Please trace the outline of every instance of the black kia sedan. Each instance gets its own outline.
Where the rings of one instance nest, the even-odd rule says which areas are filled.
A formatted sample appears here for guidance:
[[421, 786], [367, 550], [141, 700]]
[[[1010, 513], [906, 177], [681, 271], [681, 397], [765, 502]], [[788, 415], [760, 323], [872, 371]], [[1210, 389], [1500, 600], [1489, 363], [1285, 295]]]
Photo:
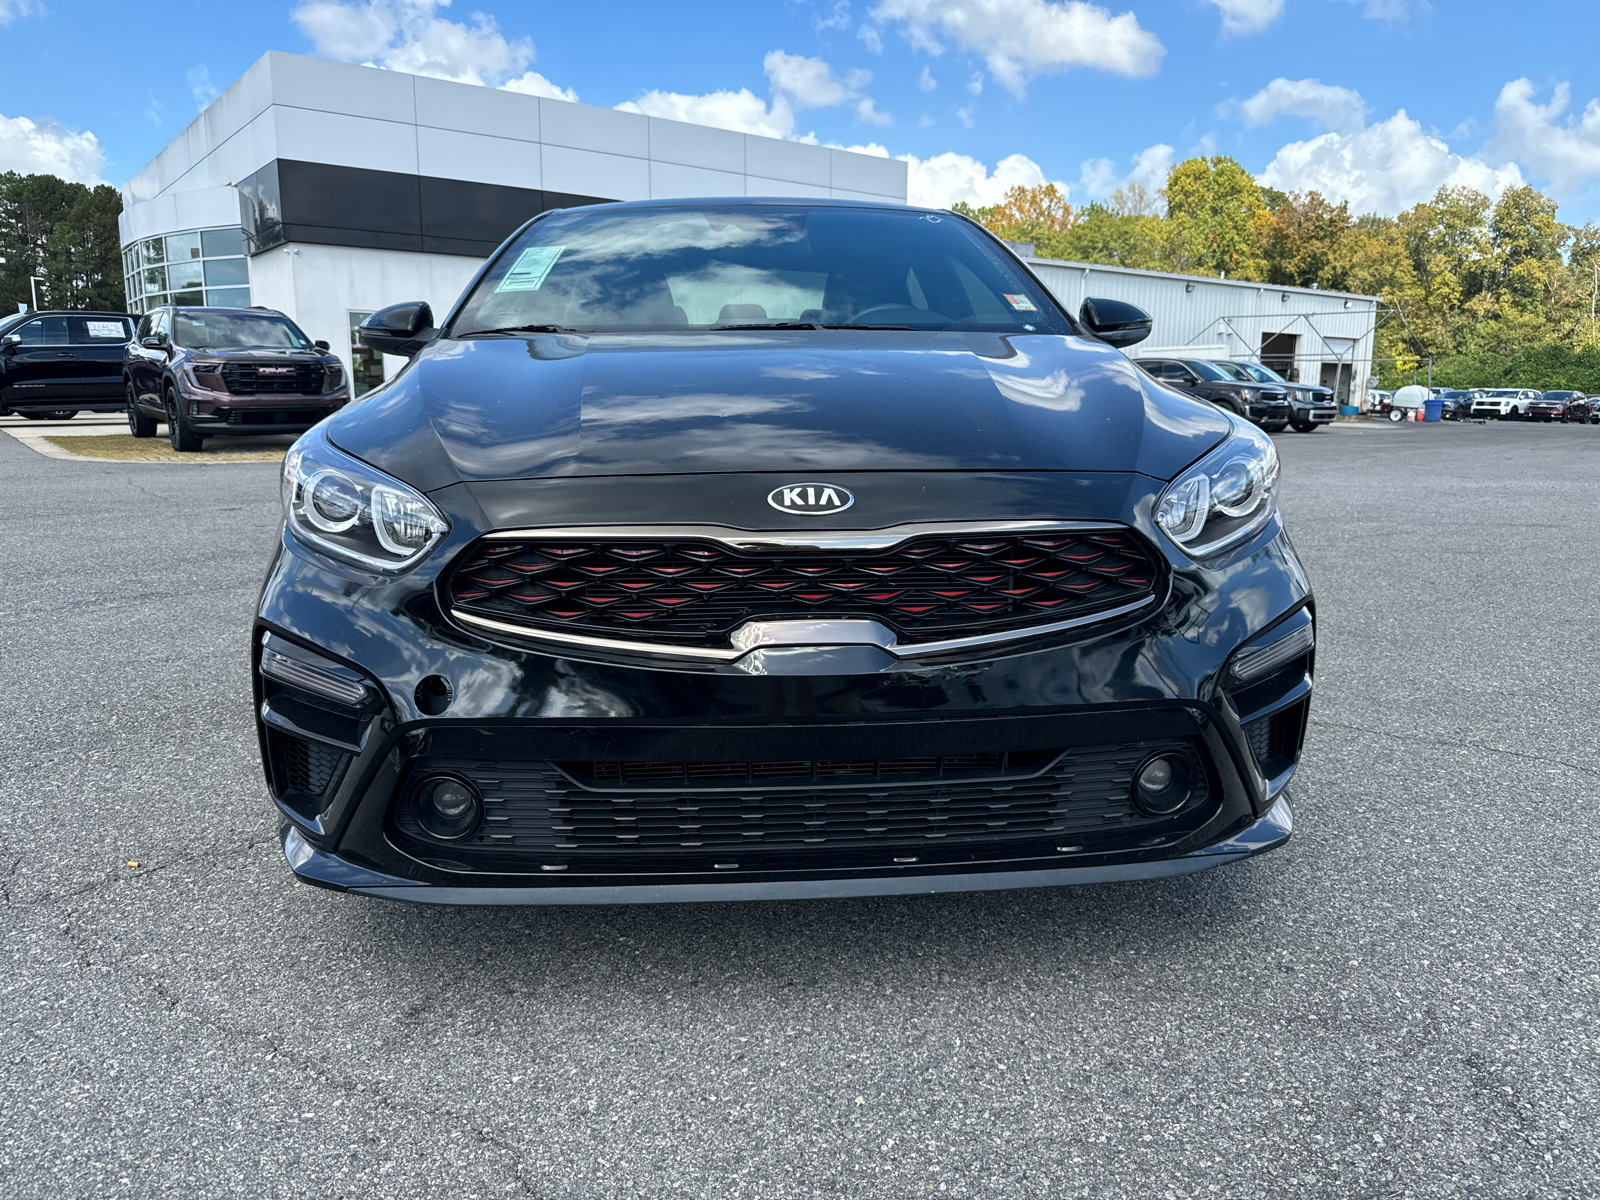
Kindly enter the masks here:
[[115, 411], [121, 408], [121, 365], [125, 347], [133, 332], [132, 318], [123, 313], [91, 311], [46, 311], [13, 315], [0, 322], [0, 415], [12, 413], [34, 420], [65, 420], [82, 411]]
[[1139, 367], [1164, 384], [1254, 422], [1269, 433], [1282, 432], [1294, 416], [1287, 392], [1282, 386], [1264, 385], [1241, 379], [1234, 373], [1208, 360], [1182, 358], [1140, 357], [1135, 360]]
[[337, 890], [426, 903], [554, 904], [819, 897], [1025, 887], [1172, 876], [1233, 862], [1284, 843], [1292, 826], [1285, 790], [1299, 759], [1313, 681], [1312, 592], [1274, 507], [1275, 447], [1248, 422], [1155, 382], [1115, 349], [1146, 336], [1150, 320], [1131, 306], [1091, 299], [1075, 318], [987, 231], [949, 212], [843, 201], [671, 200], [606, 205], [541, 214], [494, 253], [437, 329], [427, 304], [396, 305], [367, 319], [363, 342], [410, 359], [392, 379], [304, 435], [287, 455], [281, 481], [286, 525], [261, 593], [250, 659], [261, 748], [288, 864], [302, 881]]

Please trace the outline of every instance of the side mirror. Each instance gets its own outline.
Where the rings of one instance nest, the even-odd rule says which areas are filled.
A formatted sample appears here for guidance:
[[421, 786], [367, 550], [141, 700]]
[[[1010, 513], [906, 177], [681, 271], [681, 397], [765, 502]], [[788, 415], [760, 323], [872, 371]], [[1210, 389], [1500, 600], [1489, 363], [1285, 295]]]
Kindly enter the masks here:
[[1078, 318], [1091, 335], [1112, 346], [1120, 348], [1133, 345], [1147, 338], [1152, 330], [1152, 318], [1136, 306], [1117, 300], [1097, 298], [1084, 299]]
[[325, 352], [330, 351], [330, 343], [326, 340], [314, 340], [314, 347]]
[[140, 343], [144, 348], [158, 350], [165, 348], [165, 340], [158, 335], [150, 335], [141, 339]]
[[14, 352], [16, 347], [21, 344], [21, 334], [12, 333], [4, 336], [0, 341], [0, 352], [9, 354]]
[[373, 313], [358, 328], [359, 340], [366, 346], [384, 353], [412, 358], [434, 335], [433, 318], [430, 306], [426, 302], [417, 301], [393, 305]]

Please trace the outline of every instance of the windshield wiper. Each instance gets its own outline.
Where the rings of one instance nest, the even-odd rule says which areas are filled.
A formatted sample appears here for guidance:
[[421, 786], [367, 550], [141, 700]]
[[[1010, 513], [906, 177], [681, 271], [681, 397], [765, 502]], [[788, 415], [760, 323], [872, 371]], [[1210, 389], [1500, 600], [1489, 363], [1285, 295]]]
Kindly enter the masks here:
[[914, 331], [914, 327], [899, 325], [892, 325], [841, 323], [831, 323], [820, 326], [820, 328], [832, 330], [878, 330], [901, 331]]
[[529, 324], [472, 331], [459, 336], [466, 337], [490, 334], [513, 333], [575, 333], [579, 331], [570, 327], [548, 324]]
[[822, 327], [813, 322], [793, 321], [722, 324], [710, 326], [710, 330], [715, 331], [742, 330], [790, 330], [803, 329], [814, 330]]

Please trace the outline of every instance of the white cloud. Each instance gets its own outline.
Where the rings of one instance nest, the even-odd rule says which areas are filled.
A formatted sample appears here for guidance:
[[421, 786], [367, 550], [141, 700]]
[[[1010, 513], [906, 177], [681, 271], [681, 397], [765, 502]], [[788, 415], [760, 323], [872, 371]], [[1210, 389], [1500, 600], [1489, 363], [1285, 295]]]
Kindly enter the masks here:
[[974, 120], [972, 111], [970, 106], [963, 106], [955, 109], [955, 115], [965, 128], [971, 129], [974, 125]]
[[856, 112], [858, 121], [863, 124], [878, 126], [887, 126], [893, 123], [893, 115], [877, 111], [872, 97], [864, 97], [856, 103]]
[[560, 87], [538, 72], [528, 71], [522, 75], [507, 81], [501, 85], [502, 89], [529, 95], [573, 102], [577, 102], [579, 98], [575, 90]]
[[1280, 113], [1309, 118], [1329, 129], [1344, 133], [1358, 132], [1364, 127], [1367, 105], [1359, 93], [1346, 88], [1322, 84], [1314, 79], [1291, 80], [1280, 77], [1237, 106], [1246, 124], [1253, 126], [1264, 126]]
[[43, 12], [43, 5], [36, 0], [0, 0], [0, 25], [8, 24], [15, 18], [37, 14]]
[[1261, 183], [1286, 191], [1316, 190], [1335, 203], [1347, 200], [1355, 213], [1375, 212], [1390, 216], [1430, 197], [1442, 186], [1468, 186], [1494, 197], [1524, 181], [1517, 165], [1492, 166], [1480, 158], [1452, 154], [1444, 141], [1425, 132], [1419, 123], [1400, 110], [1392, 118], [1351, 133], [1329, 132], [1313, 139], [1285, 145], [1259, 177]]
[[857, 36], [869, 52], [875, 54], [881, 54], [883, 48], [880, 30], [872, 26], [864, 24], [857, 29]]
[[508, 39], [500, 31], [493, 17], [477, 11], [465, 22], [451, 21], [437, 14], [450, 0], [305, 0], [290, 13], [294, 22], [310, 40], [317, 55], [473, 85], [501, 86], [528, 94], [575, 100], [577, 93], [556, 86], [543, 76], [527, 70], [536, 56], [531, 38]]
[[[1209, 0], [1221, 13], [1223, 31], [1232, 34], [1247, 34], [1261, 31], [1278, 19], [1282, 12], [1284, 0]], [[1382, 0], [1369, 0], [1369, 4], [1380, 2]]]
[[841, 31], [849, 28], [851, 21], [849, 0], [836, 0], [830, 12], [825, 15], [819, 13], [814, 19], [814, 26], [819, 32], [825, 29], [837, 30]]
[[207, 65], [201, 64], [188, 69], [186, 79], [198, 110], [202, 111], [218, 96], [219, 90], [212, 80]]
[[1428, 15], [1433, 10], [1428, 0], [1366, 0], [1363, 13], [1367, 18], [1393, 24]]
[[945, 49], [941, 38], [948, 38], [964, 49], [982, 55], [994, 77], [1018, 96], [1031, 76], [1076, 67], [1091, 67], [1129, 76], [1148, 76], [1157, 70], [1165, 50], [1157, 36], [1142, 28], [1131, 11], [1114, 17], [1107, 10], [1080, 0], [881, 0], [870, 15], [880, 23], [898, 22], [913, 47], [938, 55]]
[[925, 64], [922, 68], [917, 84], [920, 90], [927, 91], [931, 91], [936, 89], [938, 85], [928, 68]]
[[770, 84], [775, 94], [786, 96], [796, 109], [832, 107], [859, 99], [863, 88], [871, 81], [872, 72], [860, 69], [852, 70], [842, 77], [836, 76], [831, 66], [821, 58], [809, 58], [774, 50], [766, 55], [763, 65]]
[[615, 106], [620, 110], [775, 138], [792, 138], [795, 130], [794, 111], [783, 97], [776, 98], [770, 106], [746, 88], [735, 92], [723, 91], [702, 95], [690, 95], [658, 91], [647, 92], [636, 101], [629, 101]]
[[36, 122], [24, 117], [10, 118], [0, 115], [0, 172], [15, 171], [21, 174], [53, 174], [68, 181], [95, 185], [103, 182], [104, 152], [95, 135], [89, 131], [78, 132], [52, 121]]
[[1484, 151], [1491, 156], [1520, 159], [1537, 176], [1547, 179], [1555, 192], [1569, 194], [1586, 179], [1600, 174], [1600, 99], [1591, 99], [1577, 118], [1557, 123], [1571, 104], [1571, 87], [1564, 82], [1555, 85], [1550, 102], [1542, 106], [1534, 100], [1535, 86], [1526, 78], [1506, 83], [1495, 104], [1496, 134]]
[[892, 115], [878, 111], [873, 100], [861, 91], [872, 79], [872, 72], [858, 69], [839, 77], [827, 62], [774, 50], [764, 58], [764, 67], [774, 96], [769, 104], [746, 89], [697, 95], [652, 91], [636, 100], [617, 105], [617, 109], [771, 137], [815, 141], [814, 135], [796, 138], [796, 113], [806, 109], [853, 105], [859, 122], [880, 127], [892, 123]]
[[983, 76], [981, 72], [974, 72], [970, 77], [967, 84], [967, 90], [970, 95], [977, 96], [982, 94], [983, 90]]
[[1139, 152], [1132, 160], [1132, 166], [1126, 175], [1120, 175], [1111, 159], [1101, 158], [1086, 160], [1082, 165], [1079, 187], [1091, 199], [1105, 199], [1118, 189], [1135, 183], [1143, 186], [1151, 197], [1166, 186], [1166, 181], [1175, 160], [1175, 150], [1171, 145], [1155, 144]]
[[[982, 162], [969, 156], [948, 152], [924, 159], [911, 155], [898, 156], [908, 164], [908, 203], [919, 206], [946, 208], [963, 201], [974, 206], [987, 206], [1000, 202], [1012, 186], [1034, 187], [1048, 182], [1039, 165], [1022, 154], [1014, 154], [1000, 160], [991, 172]], [[1057, 180], [1056, 186], [1065, 197], [1071, 189]], [[850, 147], [857, 150], [869, 150], [864, 147]]]

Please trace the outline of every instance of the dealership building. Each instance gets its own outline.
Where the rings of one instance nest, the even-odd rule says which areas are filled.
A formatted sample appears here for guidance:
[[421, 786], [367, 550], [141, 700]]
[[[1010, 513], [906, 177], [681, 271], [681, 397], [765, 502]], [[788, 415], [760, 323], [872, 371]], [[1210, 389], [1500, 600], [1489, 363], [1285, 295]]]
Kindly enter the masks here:
[[[540, 211], [610, 200], [721, 196], [776, 196], [906, 202], [908, 167], [902, 161], [818, 145], [757, 136], [599, 107], [271, 51], [258, 60], [124, 187], [121, 238], [129, 309], [136, 314], [166, 303], [269, 307], [285, 312], [344, 359], [359, 394], [398, 364], [360, 345], [355, 328], [372, 310], [421, 298], [442, 318], [489, 253], [513, 230]], [[1035, 272], [1074, 312], [1085, 295], [1124, 299], [1155, 317], [1150, 347], [1204, 357], [1258, 358], [1285, 373], [1360, 397], [1370, 376], [1376, 298], [1094, 265], [1034, 260]]]

